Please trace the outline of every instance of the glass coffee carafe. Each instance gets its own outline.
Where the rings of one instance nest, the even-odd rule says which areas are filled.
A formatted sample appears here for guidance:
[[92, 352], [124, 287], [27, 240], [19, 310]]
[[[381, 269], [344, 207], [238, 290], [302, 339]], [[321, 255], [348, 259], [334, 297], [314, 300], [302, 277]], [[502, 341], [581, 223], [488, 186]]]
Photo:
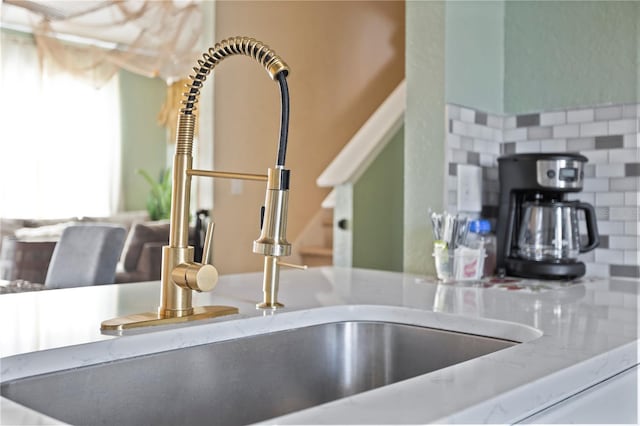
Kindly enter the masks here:
[[[553, 201], [549, 202], [535, 201], [523, 203], [523, 212], [518, 241], [518, 253], [520, 258], [536, 261], [567, 262], [576, 262], [578, 254], [592, 250], [597, 246], [599, 241], [594, 208], [590, 204], [577, 201]], [[588, 241], [585, 246], [581, 246], [578, 218], [578, 210], [583, 210], [585, 214]]]

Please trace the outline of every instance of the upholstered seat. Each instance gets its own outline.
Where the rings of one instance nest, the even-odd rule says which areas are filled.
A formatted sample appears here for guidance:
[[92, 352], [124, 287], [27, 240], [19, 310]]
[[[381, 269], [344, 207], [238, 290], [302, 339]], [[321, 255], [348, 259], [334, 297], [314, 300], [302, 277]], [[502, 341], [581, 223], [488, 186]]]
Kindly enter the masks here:
[[[169, 243], [170, 224], [168, 220], [139, 223], [133, 225], [127, 237], [120, 264], [115, 278], [117, 283], [161, 280], [162, 260], [162, 248]], [[200, 250], [194, 228], [190, 226], [189, 235], [189, 243], [194, 247], [196, 252]]]
[[120, 226], [107, 224], [84, 224], [66, 227], [63, 232], [54, 250], [45, 280], [45, 288], [62, 288], [114, 283], [117, 264], [123, 248], [126, 234], [125, 228]]
[[133, 224], [126, 240], [123, 251], [119, 268], [115, 278], [117, 283], [148, 281], [160, 280], [161, 275], [162, 247], [168, 244], [169, 240], [170, 224], [168, 220], [166, 221], [156, 221]]

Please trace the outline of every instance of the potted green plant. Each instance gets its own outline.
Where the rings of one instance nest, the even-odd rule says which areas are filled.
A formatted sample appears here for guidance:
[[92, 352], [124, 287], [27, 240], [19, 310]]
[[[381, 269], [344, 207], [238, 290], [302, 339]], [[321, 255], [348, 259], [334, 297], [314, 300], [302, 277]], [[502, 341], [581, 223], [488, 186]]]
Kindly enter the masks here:
[[170, 168], [162, 171], [158, 180], [154, 180], [146, 170], [137, 170], [138, 173], [148, 182], [151, 187], [151, 190], [147, 199], [146, 207], [151, 220], [170, 219], [171, 201], [172, 189], [171, 172]]

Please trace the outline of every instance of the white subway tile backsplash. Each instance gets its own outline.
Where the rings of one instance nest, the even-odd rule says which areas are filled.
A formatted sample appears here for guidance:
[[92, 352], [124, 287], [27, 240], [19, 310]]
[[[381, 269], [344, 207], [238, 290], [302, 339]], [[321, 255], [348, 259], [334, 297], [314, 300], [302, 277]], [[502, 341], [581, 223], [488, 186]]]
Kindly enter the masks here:
[[625, 222], [619, 221], [599, 221], [597, 224], [599, 233], [602, 235], [625, 235]]
[[626, 148], [633, 148], [637, 149], [640, 148], [640, 134], [636, 133], [632, 133], [634, 134], [627, 134], [623, 136], [623, 146]]
[[624, 256], [624, 250], [615, 250], [595, 248], [595, 263], [605, 263], [609, 264], [614, 263], [618, 263]]
[[633, 294], [625, 294], [624, 296], [624, 300], [623, 307], [630, 310], [637, 311], [638, 304], [638, 300], [637, 295]]
[[579, 152], [583, 155], [586, 156], [591, 164], [608, 164], [608, 151], [603, 149], [604, 150], [583, 151]]
[[487, 151], [487, 142], [486, 140], [478, 139], [474, 139], [473, 142], [473, 149], [471, 149], [475, 152], [482, 153]]
[[474, 124], [470, 124], [469, 127], [469, 136], [473, 138], [483, 138], [483, 129], [486, 129], [486, 127]]
[[627, 206], [638, 206], [639, 204], [639, 196], [638, 192], [625, 192], [624, 195], [624, 204]]
[[547, 139], [552, 138], [552, 127], [528, 127], [527, 139], [531, 140], [534, 139]]
[[609, 248], [613, 249], [634, 250], [638, 248], [638, 238], [634, 236], [609, 236]]
[[456, 105], [450, 104], [446, 107], [447, 114], [447, 118], [449, 119], [456, 120], [460, 120], [460, 107]]
[[640, 226], [638, 222], [636, 221], [626, 221], [628, 222], [624, 222], [625, 226], [625, 232], [624, 230], [625, 235], [636, 235], [636, 236], [640, 235]]
[[601, 192], [609, 190], [609, 179], [605, 178], [586, 178], [585, 176], [583, 188], [585, 192]]
[[[638, 192], [640, 185], [640, 149], [639, 125], [640, 109], [637, 105], [610, 105], [559, 111], [544, 111], [521, 115], [496, 115], [461, 106], [447, 105], [447, 118], [451, 120], [447, 141], [447, 154], [451, 165], [458, 164], [477, 164], [483, 167], [483, 205], [495, 207], [498, 203], [499, 190], [497, 160], [499, 156], [515, 153], [546, 152], [577, 152], [586, 156], [589, 160], [584, 169], [584, 184], [582, 192], [568, 194], [567, 198], [592, 204], [596, 210], [599, 232], [603, 239], [602, 245], [596, 250], [580, 255], [580, 259], [587, 265], [587, 274], [591, 276], [627, 275], [625, 268], [639, 264], [638, 251], [640, 235], [638, 219], [640, 219]], [[451, 166], [444, 195], [448, 209], [455, 211], [457, 178]], [[581, 231], [585, 229], [584, 220], [580, 219]]]
[[580, 126], [577, 124], [568, 124], [564, 125], [559, 125], [553, 126], [553, 130], [552, 133], [554, 138], [571, 138], [580, 136]]
[[450, 161], [454, 163], [462, 164], [466, 164], [467, 160], [467, 151], [463, 150], [453, 149], [452, 151], [451, 149], [451, 154]]
[[609, 277], [609, 269], [610, 269], [608, 264], [601, 264], [593, 263], [587, 262], [589, 263], [585, 263], [586, 269], [586, 275], [590, 277], [598, 277], [605, 278]]
[[636, 149], [632, 149], [626, 148], [628, 149], [613, 149], [609, 150], [609, 163], [625, 163], [636, 162], [640, 161], [640, 151]]
[[516, 121], [516, 116], [505, 116], [504, 119], [503, 123], [504, 125], [503, 129], [512, 129], [516, 128], [517, 120]]
[[[487, 153], [489, 153], [495, 155], [496, 157], [501, 155], [501, 150], [502, 144], [493, 143], [489, 143], [487, 147]], [[497, 166], [497, 161], [496, 164]]]
[[632, 105], [623, 105], [622, 107], [623, 111], [622, 112], [623, 118], [629, 118], [640, 117], [640, 105], [634, 104], [630, 104]]
[[581, 109], [579, 110], [571, 110], [567, 111], [567, 123], [578, 123], [589, 122], [594, 121], [595, 114], [593, 109]]
[[470, 109], [462, 107], [460, 109], [460, 119], [462, 122], [469, 123], [475, 123], [475, 110]]
[[585, 164], [583, 169], [584, 177], [595, 177], [595, 165], [593, 164]]
[[625, 177], [625, 169], [624, 164], [596, 164], [596, 177]]
[[566, 123], [566, 111], [557, 111], [555, 112], [544, 112], [540, 114], [540, 126], [550, 126], [562, 124]]
[[595, 250], [593, 250], [588, 252], [579, 254], [578, 259], [583, 262], [591, 262], [591, 263], [595, 262]]
[[608, 126], [607, 122], [588, 122], [580, 124], [580, 137], [596, 136], [600, 136], [607, 135], [608, 130]]
[[609, 125], [608, 134], [612, 135], [619, 134], [624, 134], [638, 132], [638, 124], [637, 119], [626, 119], [624, 120], [618, 120], [608, 121]]
[[449, 148], [459, 149], [461, 146], [461, 141], [460, 136], [455, 134], [449, 133], [447, 136], [447, 143]]
[[636, 177], [626, 177], [624, 178], [612, 178], [610, 181], [610, 189], [613, 191], [638, 191], [640, 188], [640, 178]]
[[491, 154], [484, 153], [480, 153], [480, 166], [485, 167], [496, 167], [496, 172], [497, 170], [497, 165], [496, 156], [495, 156]]
[[627, 265], [636, 265], [640, 264], [640, 252], [636, 250], [625, 250], [624, 253], [624, 264]]
[[497, 143], [501, 143], [504, 142], [504, 133], [502, 129], [493, 129], [493, 135], [492, 140]]
[[533, 153], [540, 152], [540, 141], [533, 140], [535, 141], [525, 141], [517, 142], [516, 145], [516, 153]]
[[600, 206], [602, 207], [594, 206], [595, 214], [596, 214], [596, 218], [598, 221], [605, 220], [609, 220], [610, 218], [610, 208], [612, 207], [608, 207]]
[[624, 221], [638, 221], [639, 217], [639, 211], [637, 207], [610, 207], [609, 214], [609, 218], [613, 221], [617, 220]]
[[527, 138], [527, 127], [520, 127], [522, 128], [517, 128], [505, 130], [503, 134], [504, 141], [506, 142], [525, 141]]
[[607, 107], [601, 107], [595, 109], [595, 120], [597, 121], [622, 119], [622, 106], [609, 106]]
[[465, 136], [464, 136], [460, 138], [461, 144], [461, 149], [468, 151], [472, 151], [473, 149], [473, 139], [469, 137]]
[[548, 139], [546, 140], [540, 140], [540, 146], [541, 152], [567, 152], [567, 141], [564, 139]]
[[490, 113], [487, 117], [487, 126], [496, 129], [500, 129], [500, 133], [504, 127], [504, 117], [491, 114]]
[[624, 206], [624, 193], [620, 192], [605, 192], [603, 193], [596, 193], [595, 204], [599, 206]]
[[453, 133], [456, 134], [463, 136], [470, 136], [470, 129], [471, 123], [468, 123], [456, 120], [453, 120], [452, 123]]
[[498, 181], [499, 176], [498, 169], [496, 168], [491, 168], [486, 170], [486, 178], [493, 181]]
[[478, 138], [479, 137], [486, 140], [493, 140], [494, 136], [494, 129], [484, 126], [476, 126], [481, 128], [480, 129], [479, 134]]
[[567, 194], [567, 199], [573, 201], [578, 201], [585, 202], [591, 204], [595, 204], [595, 193], [593, 192], [586, 192], [586, 189], [585, 191]]
[[454, 176], [448, 175], [446, 180], [447, 182], [447, 188], [453, 190], [457, 189], [457, 178]]
[[595, 150], [595, 140], [592, 136], [591, 138], [572, 138], [567, 140], [567, 149], [572, 152], [578, 151], [591, 150]]

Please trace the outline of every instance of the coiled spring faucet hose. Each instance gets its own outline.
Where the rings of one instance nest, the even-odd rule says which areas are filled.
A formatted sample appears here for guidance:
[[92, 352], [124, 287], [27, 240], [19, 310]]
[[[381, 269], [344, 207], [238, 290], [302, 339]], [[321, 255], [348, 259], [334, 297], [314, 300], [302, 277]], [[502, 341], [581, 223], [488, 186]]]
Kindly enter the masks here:
[[188, 77], [192, 80], [187, 86], [188, 91], [184, 93], [183, 106], [180, 111], [177, 140], [178, 144], [189, 144], [183, 148], [191, 152], [194, 122], [192, 113], [195, 109], [202, 86], [207, 77], [217, 64], [227, 57], [238, 54], [249, 56], [253, 58], [263, 66], [269, 74], [271, 78], [279, 83], [281, 94], [281, 122], [279, 143], [276, 163], [277, 167], [284, 167], [287, 147], [289, 116], [289, 93], [286, 79], [289, 69], [285, 62], [271, 49], [260, 41], [247, 37], [233, 37], [224, 40], [208, 50], [198, 61], [198, 66], [193, 68], [195, 74]]

